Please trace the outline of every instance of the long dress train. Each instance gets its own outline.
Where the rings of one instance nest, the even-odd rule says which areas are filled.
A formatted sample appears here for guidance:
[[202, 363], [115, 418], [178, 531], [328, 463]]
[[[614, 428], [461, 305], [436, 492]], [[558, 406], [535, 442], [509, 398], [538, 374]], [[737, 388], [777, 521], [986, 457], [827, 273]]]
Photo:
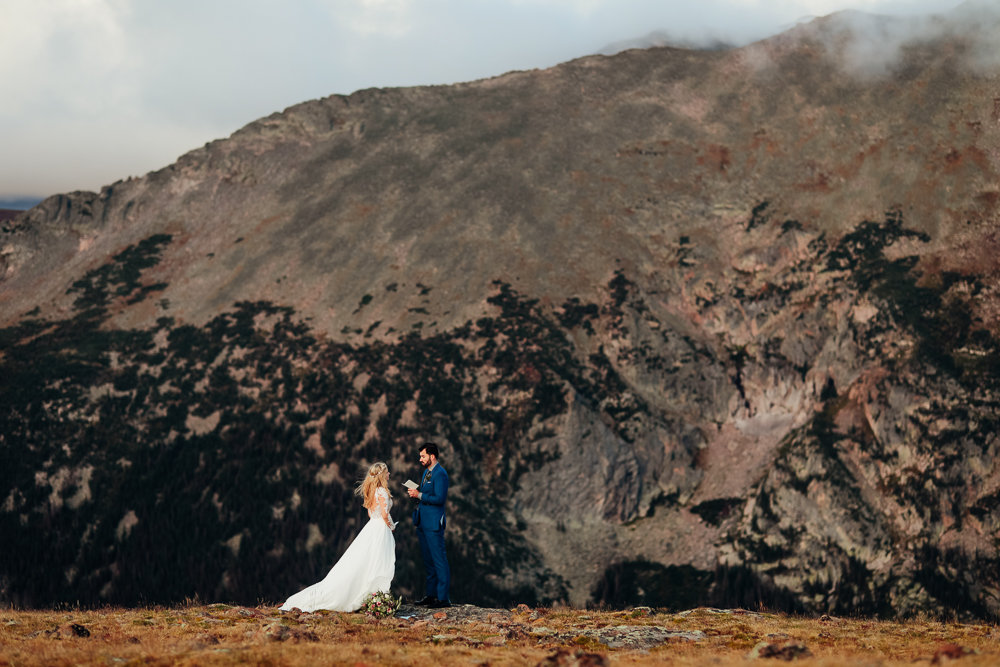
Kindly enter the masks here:
[[395, 543], [392, 530], [386, 525], [382, 517], [383, 510], [388, 514], [392, 506], [392, 500], [385, 488], [377, 488], [375, 505], [368, 510], [369, 521], [324, 579], [290, 597], [280, 609], [287, 611], [297, 607], [303, 611], [311, 612], [319, 609], [352, 612], [358, 610], [369, 594], [378, 591], [388, 591], [394, 575], [395, 561]]

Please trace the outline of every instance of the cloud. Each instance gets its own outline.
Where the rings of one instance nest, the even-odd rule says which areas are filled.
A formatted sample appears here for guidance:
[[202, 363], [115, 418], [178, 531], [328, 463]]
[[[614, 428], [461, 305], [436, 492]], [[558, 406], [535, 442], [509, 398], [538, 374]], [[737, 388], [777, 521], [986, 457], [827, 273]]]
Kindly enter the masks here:
[[86, 114], [98, 112], [111, 105], [121, 103], [128, 95], [128, 86], [123, 84], [128, 72], [135, 72], [141, 63], [130, 57], [123, 23], [130, 8], [124, 0], [33, 0], [29, 2], [8, 0], [0, 3], [0, 81], [3, 87], [5, 103], [0, 108], [0, 117], [23, 113], [34, 113], [40, 108], [62, 107], [69, 114]]
[[0, 161], [0, 198], [13, 198], [25, 195], [45, 196], [54, 193], [82, 189], [97, 190], [103, 185], [167, 165], [185, 152], [216, 136], [217, 132], [149, 118], [117, 114], [101, 119], [45, 116], [37, 119], [21, 120], [14, 125], [6, 124], [0, 136], [0, 155], [17, 157]]
[[143, 62], [140, 54], [130, 48], [127, 26], [132, 8], [126, 0], [0, 0], [0, 86], [3, 102], [0, 106], [0, 156], [0, 196], [48, 194], [55, 183], [74, 190], [73, 184], [96, 185], [92, 174], [109, 175], [122, 170], [121, 162], [114, 170], [114, 144], [124, 134], [142, 143], [157, 143], [157, 136], [144, 134], [136, 138], [143, 117], [139, 83]]
[[412, 29], [414, 24], [413, 9], [415, 4], [414, 0], [337, 0], [329, 2], [331, 14], [335, 21], [344, 21], [352, 32], [359, 36], [380, 35], [396, 37], [404, 35]]
[[938, 49], [938, 58], [952, 59], [960, 68], [979, 73], [1000, 65], [1000, 7], [994, 4], [966, 2], [948, 13], [910, 16], [889, 16], [850, 11], [841, 12], [820, 21], [815, 28], [811, 27], [803, 32], [813, 38], [818, 38], [849, 74], [863, 78], [882, 77], [890, 74], [901, 66], [906, 52], [911, 47], [929, 43], [949, 44], [948, 49]]
[[616, 5], [608, 0], [511, 0], [512, 5], [526, 7], [549, 7], [571, 12], [581, 17], [588, 17], [595, 13], [598, 9]]
[[612, 43], [596, 52], [603, 55], [612, 55], [630, 49], [641, 49], [659, 47], [668, 47], [697, 50], [724, 50], [738, 46], [724, 38], [705, 34], [694, 36], [690, 35], [681, 37], [676, 36], [665, 30], [658, 30], [636, 39], [630, 39]]

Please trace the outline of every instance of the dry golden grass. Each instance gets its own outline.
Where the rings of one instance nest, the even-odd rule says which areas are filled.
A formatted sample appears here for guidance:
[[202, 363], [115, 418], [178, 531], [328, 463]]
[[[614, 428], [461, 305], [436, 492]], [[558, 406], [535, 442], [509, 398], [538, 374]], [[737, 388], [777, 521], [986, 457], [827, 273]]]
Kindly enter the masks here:
[[[772, 614], [749, 616], [715, 615], [700, 610], [683, 617], [674, 614], [561, 610], [514, 613], [510, 621], [530, 628], [542, 626], [564, 635], [591, 628], [619, 625], [653, 625], [704, 632], [709, 636], [701, 642], [672, 641], [648, 651], [610, 649], [584, 637], [557, 641], [532, 637], [508, 639], [504, 645], [492, 646], [489, 641], [499, 642], [504, 629], [494, 621], [457, 622], [446, 619], [412, 628], [413, 621], [390, 620], [374, 624], [358, 614], [323, 613], [297, 620], [268, 608], [250, 609], [213, 605], [197, 607], [79, 611], [0, 611], [0, 666], [62, 665], [234, 665], [291, 666], [376, 664], [399, 665], [535, 665], [564, 645], [605, 653], [613, 665], [743, 665], [750, 650], [760, 641], [802, 641], [815, 656], [797, 661], [803, 665], [910, 665], [919, 660], [928, 665], [937, 648], [949, 642], [980, 651], [960, 660], [961, 667], [1000, 664], [1000, 629], [991, 624], [959, 624], [924, 621], [891, 622], [856, 619], [819, 620]], [[258, 632], [263, 626], [287, 625], [294, 633], [313, 632], [317, 641], [269, 641]], [[71, 636], [69, 624], [83, 625], [90, 637]], [[435, 635], [458, 635], [460, 639], [434, 640]]]

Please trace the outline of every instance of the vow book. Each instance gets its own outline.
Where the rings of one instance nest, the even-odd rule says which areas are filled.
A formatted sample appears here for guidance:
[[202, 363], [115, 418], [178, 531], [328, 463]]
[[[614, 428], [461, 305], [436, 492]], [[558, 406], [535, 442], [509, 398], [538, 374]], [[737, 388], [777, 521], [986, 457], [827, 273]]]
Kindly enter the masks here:
[[418, 485], [412, 481], [411, 480], [407, 480], [407, 481], [403, 483], [403, 486], [409, 489], [417, 489]]

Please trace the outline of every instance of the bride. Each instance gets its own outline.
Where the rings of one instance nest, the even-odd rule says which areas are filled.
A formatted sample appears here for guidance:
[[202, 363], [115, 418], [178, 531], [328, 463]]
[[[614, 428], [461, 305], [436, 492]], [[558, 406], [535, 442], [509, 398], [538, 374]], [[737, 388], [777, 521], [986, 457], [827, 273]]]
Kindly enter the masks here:
[[280, 609], [286, 611], [297, 608], [308, 613], [319, 609], [352, 612], [358, 610], [368, 595], [377, 591], [388, 591], [394, 575], [395, 561], [395, 542], [392, 532], [397, 524], [393, 522], [389, 513], [392, 506], [392, 500], [388, 490], [389, 471], [385, 463], [377, 462], [371, 466], [363, 481], [356, 490], [356, 495], [363, 496], [363, 506], [368, 509], [369, 521], [324, 579], [290, 597]]

